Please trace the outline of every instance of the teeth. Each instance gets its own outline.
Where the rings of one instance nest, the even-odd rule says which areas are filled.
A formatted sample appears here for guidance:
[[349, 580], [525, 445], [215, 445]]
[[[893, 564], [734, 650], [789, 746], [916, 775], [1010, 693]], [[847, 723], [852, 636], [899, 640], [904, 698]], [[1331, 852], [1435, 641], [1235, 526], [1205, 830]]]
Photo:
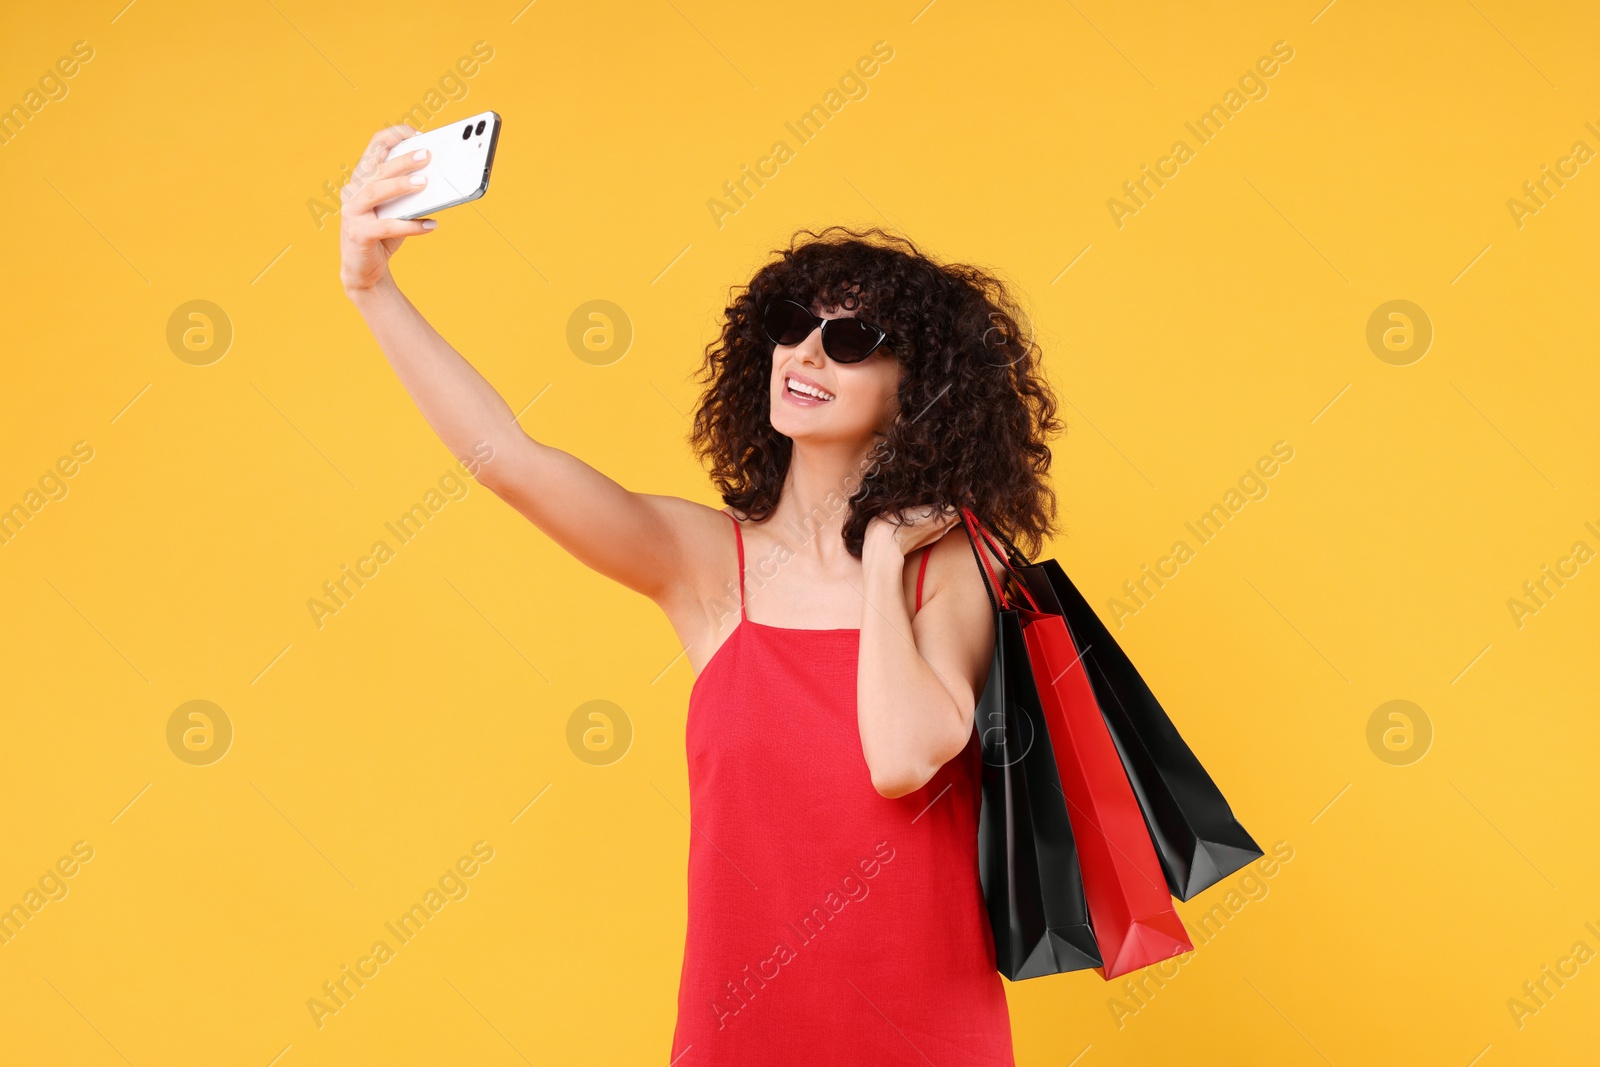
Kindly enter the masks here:
[[824, 400], [832, 400], [835, 396], [820, 389], [790, 378], [786, 383], [791, 390]]

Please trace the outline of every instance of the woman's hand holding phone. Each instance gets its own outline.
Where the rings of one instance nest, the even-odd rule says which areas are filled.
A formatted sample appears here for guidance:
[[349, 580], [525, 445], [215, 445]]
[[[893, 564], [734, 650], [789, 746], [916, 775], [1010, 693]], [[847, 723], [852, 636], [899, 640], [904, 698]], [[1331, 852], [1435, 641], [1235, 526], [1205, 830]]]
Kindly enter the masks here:
[[424, 187], [427, 179], [419, 175], [415, 184], [412, 174], [428, 164], [429, 152], [407, 153], [385, 162], [384, 156], [398, 143], [418, 132], [406, 124], [383, 129], [374, 135], [350, 180], [341, 192], [342, 201], [340, 236], [341, 259], [340, 279], [348, 296], [372, 288], [390, 279], [389, 261], [406, 237], [431, 232], [438, 224], [432, 219], [407, 220], [379, 218], [375, 210], [380, 204]]

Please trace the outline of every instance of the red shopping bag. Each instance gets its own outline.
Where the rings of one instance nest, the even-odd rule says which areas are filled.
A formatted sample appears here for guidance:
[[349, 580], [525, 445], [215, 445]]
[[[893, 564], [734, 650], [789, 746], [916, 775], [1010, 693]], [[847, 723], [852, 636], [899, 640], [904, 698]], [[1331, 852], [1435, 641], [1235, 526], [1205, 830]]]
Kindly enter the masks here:
[[[1090, 921], [1103, 962], [1096, 970], [1107, 980], [1194, 949], [1191, 940], [1173, 906], [1170, 891], [1140, 807], [1094, 695], [1086, 670], [1062, 615], [1043, 610], [1007, 562], [1006, 567], [1029, 606], [1018, 608], [1030, 665], [1040, 697], [1078, 851]], [[1007, 556], [996, 540], [969, 509], [961, 509], [973, 537], [983, 536], [1003, 561]]]

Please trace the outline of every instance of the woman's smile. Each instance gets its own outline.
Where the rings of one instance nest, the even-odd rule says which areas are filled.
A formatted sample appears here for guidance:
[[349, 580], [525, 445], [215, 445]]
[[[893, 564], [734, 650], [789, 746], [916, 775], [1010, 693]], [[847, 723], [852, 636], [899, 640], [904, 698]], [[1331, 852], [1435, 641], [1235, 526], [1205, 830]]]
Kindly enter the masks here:
[[810, 378], [796, 372], [790, 371], [785, 374], [783, 394], [789, 402], [801, 407], [813, 407], [832, 401], [835, 395]]

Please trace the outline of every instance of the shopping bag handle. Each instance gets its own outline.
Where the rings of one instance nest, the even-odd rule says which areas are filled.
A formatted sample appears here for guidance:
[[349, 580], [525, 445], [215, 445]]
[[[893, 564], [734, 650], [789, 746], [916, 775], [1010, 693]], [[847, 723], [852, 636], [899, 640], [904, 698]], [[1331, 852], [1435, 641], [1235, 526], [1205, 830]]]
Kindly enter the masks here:
[[984, 542], [969, 520], [967, 509], [961, 508], [964, 528], [969, 538], [969, 543], [984, 579], [985, 590], [996, 613], [1010, 608], [1005, 593], [988, 562], [984, 557], [979, 546]]
[[997, 623], [1000, 612], [1008, 607], [1003, 590], [999, 592], [999, 601], [996, 600], [997, 589], [993, 574], [983, 557], [979, 548], [979, 540], [963, 517], [963, 526], [975, 559], [979, 567], [986, 594], [995, 613]]
[[977, 528], [984, 536], [997, 557], [1001, 559], [1006, 569], [1025, 591], [1027, 587], [1019, 572], [1021, 567], [1032, 565], [1025, 555], [1021, 553], [1010, 540], [980, 520], [968, 509], [973, 521]]
[[1031, 565], [1031, 561], [1002, 532], [985, 526], [984, 530], [991, 538], [998, 537], [1009, 551], [1009, 557], [1014, 566], [1018, 567]]
[[[1009, 555], [1001, 546], [994, 533], [987, 528], [968, 507], [962, 506], [960, 510], [963, 521], [968, 531], [974, 554], [987, 578], [986, 591], [993, 585], [994, 591], [991, 595], [992, 606], [997, 593], [1000, 605], [996, 610], [1009, 610], [1011, 605], [1003, 586], [988, 561], [978, 548], [980, 540], [991, 547], [1033, 611], [1037, 613], [1040, 609]], [[1014, 547], [1007, 541], [1007, 546], [1014, 552]]]

